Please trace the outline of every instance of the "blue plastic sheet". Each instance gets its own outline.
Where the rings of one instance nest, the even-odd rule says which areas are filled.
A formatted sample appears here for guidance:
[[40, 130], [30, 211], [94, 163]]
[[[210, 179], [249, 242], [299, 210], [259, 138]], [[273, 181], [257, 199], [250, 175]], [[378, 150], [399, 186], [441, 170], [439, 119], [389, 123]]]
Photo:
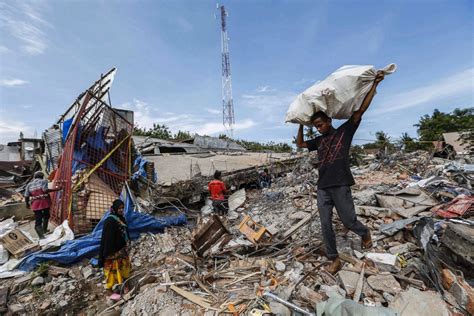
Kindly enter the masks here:
[[[100, 161], [97, 157], [103, 158], [111, 149], [110, 146], [106, 141], [105, 142], [107, 129], [103, 126], [101, 126], [94, 132], [89, 135], [83, 144], [79, 147], [81, 136], [81, 126], [79, 126], [78, 134], [76, 140], [76, 145], [73, 154], [72, 170], [72, 174], [74, 174], [78, 171], [87, 167], [83, 162], [94, 165]], [[115, 173], [119, 173], [119, 169], [110, 157], [108, 158], [103, 165], [108, 171]]]
[[[108, 211], [90, 234], [77, 239], [66, 242], [57, 252], [41, 252], [35, 253], [25, 258], [19, 266], [18, 269], [25, 271], [30, 271], [34, 269], [43, 262], [52, 261], [62, 264], [71, 264], [79, 261], [85, 258], [91, 258], [98, 255], [102, 233], [103, 223], [109, 214]], [[158, 218], [145, 214], [134, 211], [134, 206], [131, 199], [127, 194], [125, 202], [124, 214], [127, 222], [130, 236], [132, 240], [138, 238], [141, 233], [149, 232], [152, 233], [162, 233], [166, 227], [182, 225], [186, 224], [187, 220], [185, 215], [181, 214], [177, 216]]]
[[[136, 180], [139, 177], [147, 178], [147, 174], [145, 168], [145, 166], [148, 161], [145, 159], [140, 155], [138, 155], [134, 162], [134, 168], [138, 166], [138, 170], [132, 175], [132, 179]], [[153, 176], [153, 183], [156, 183], [157, 181], [157, 175], [156, 171], [154, 171]]]
[[63, 123], [63, 128], [62, 132], [63, 132], [62, 136], [63, 140], [63, 143], [65, 143], [68, 133], [73, 121], [73, 118], [72, 118], [65, 120]]

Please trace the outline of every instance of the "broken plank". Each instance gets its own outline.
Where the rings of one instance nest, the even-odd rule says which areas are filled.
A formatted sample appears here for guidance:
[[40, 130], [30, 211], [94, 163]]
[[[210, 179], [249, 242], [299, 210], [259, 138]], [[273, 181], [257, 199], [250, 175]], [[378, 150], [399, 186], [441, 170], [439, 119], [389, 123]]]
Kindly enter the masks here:
[[171, 281], [168, 271], [166, 271], [163, 273], [163, 277], [165, 281], [165, 282], [170, 283]]
[[324, 300], [323, 296], [319, 293], [306, 286], [302, 285], [299, 290], [299, 293], [301, 297], [304, 301], [309, 302], [313, 305], [314, 305], [323, 301]]
[[364, 278], [365, 264], [362, 264], [361, 272], [359, 278], [357, 282], [355, 291], [353, 299], [357, 304], [359, 302], [361, 294], [362, 294], [362, 290], [364, 282]]
[[232, 282], [224, 286], [226, 287], [234, 284], [249, 278], [258, 274], [261, 274], [261, 271], [258, 271], [247, 275]]
[[178, 294], [182, 296], [192, 302], [204, 308], [213, 310], [218, 311], [219, 309], [212, 307], [208, 300], [207, 300], [188, 291], [182, 289], [174, 285], [173, 284], [170, 288]]
[[217, 296], [210, 291], [201, 281], [195, 274], [193, 277], [193, 278], [200, 288], [202, 289], [209, 294], [215, 299], [217, 299]]
[[402, 281], [410, 283], [413, 286], [421, 290], [426, 290], [426, 287], [423, 281], [410, 278], [403, 276], [399, 274], [393, 274], [394, 277]]
[[289, 237], [300, 228], [310, 221], [310, 220], [315, 213], [314, 212], [308, 214], [296, 224], [289, 229], [288, 231], [283, 234], [283, 239], [285, 239]]
[[349, 255], [344, 253], [340, 253], [339, 256], [340, 259], [349, 263], [355, 266], [359, 265], [363, 262]]

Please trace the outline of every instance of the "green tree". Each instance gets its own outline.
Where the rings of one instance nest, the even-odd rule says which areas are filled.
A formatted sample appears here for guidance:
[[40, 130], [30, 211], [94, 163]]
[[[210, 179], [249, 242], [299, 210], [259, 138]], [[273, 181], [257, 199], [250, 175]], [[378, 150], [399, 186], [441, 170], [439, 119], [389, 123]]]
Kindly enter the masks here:
[[377, 131], [375, 135], [376, 139], [376, 144], [378, 144], [380, 148], [384, 147], [386, 144], [390, 142], [390, 138], [385, 132], [381, 131]]
[[[192, 138], [192, 135], [187, 131], [183, 131], [179, 130], [176, 134], [173, 135], [167, 126], [158, 124], [153, 124], [153, 127], [148, 129], [137, 126], [134, 127], [134, 135], [139, 136], [148, 136], [150, 137], [168, 140], [178, 140], [176, 141], [184, 140]], [[267, 150], [275, 152], [291, 152], [293, 148], [289, 144], [281, 142], [277, 143], [271, 141], [266, 143], [262, 143], [254, 141], [239, 140], [235, 140], [230, 138], [225, 134], [221, 134], [217, 137], [220, 139], [230, 140], [235, 142], [239, 144], [245, 148], [250, 151], [263, 151]]]
[[154, 123], [152, 128], [147, 129], [145, 128], [139, 128], [141, 127], [135, 125], [133, 134], [139, 136], [147, 136], [155, 138], [163, 139], [168, 140], [172, 139], [172, 134], [168, 127], [164, 124], [162, 125]]
[[175, 134], [173, 138], [175, 140], [181, 141], [183, 140], [187, 140], [193, 138], [191, 134], [187, 131], [183, 131], [179, 130], [178, 133]]
[[281, 142], [279, 143], [272, 142], [262, 143], [254, 141], [237, 140], [233, 140], [237, 143], [245, 148], [250, 151], [267, 151], [265, 150], [276, 152], [291, 152], [292, 148], [289, 144]]
[[383, 149], [387, 148], [389, 150], [393, 150], [394, 146], [391, 142], [391, 137], [383, 131], [377, 131], [375, 134], [375, 138], [376, 138], [375, 142], [364, 144], [363, 147], [365, 149]]
[[419, 149], [423, 149], [424, 146], [416, 140], [410, 136], [405, 132], [406, 133], [402, 133], [402, 134], [399, 141], [400, 145], [403, 145], [406, 152], [411, 152]]
[[419, 119], [419, 123], [413, 126], [416, 126], [420, 141], [437, 141], [443, 139], [442, 134], [449, 132], [462, 132], [471, 130], [474, 125], [474, 107], [461, 109], [457, 108], [451, 113], [447, 113], [441, 112], [437, 109], [434, 110], [432, 115], [425, 115]]

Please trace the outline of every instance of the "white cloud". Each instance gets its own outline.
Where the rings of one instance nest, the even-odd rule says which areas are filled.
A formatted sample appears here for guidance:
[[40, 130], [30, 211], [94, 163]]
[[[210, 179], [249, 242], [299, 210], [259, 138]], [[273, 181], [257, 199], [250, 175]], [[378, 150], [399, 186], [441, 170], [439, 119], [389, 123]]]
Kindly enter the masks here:
[[[206, 123], [193, 131], [201, 135], [214, 135], [220, 133], [225, 133], [227, 129], [223, 126], [222, 122], [209, 122], [211, 123]], [[248, 129], [253, 127], [257, 125], [256, 124], [253, 120], [249, 119], [247, 119], [243, 121], [235, 124], [233, 129], [235, 130], [233, 131], [238, 131]]]
[[267, 85], [268, 86], [261, 86], [256, 89], [256, 92], [259, 93], [275, 92], [277, 90], [273, 88], [272, 87]]
[[298, 80], [292, 84], [296, 85], [294, 86], [309, 86], [315, 83], [316, 81], [315, 79], [311, 78], [303, 78], [299, 80]]
[[179, 17], [174, 17], [173, 19], [177, 25], [181, 30], [185, 32], [189, 32], [193, 31], [194, 27], [193, 24], [183, 17], [181, 16], [177, 16]]
[[8, 3], [2, 2], [0, 5], [0, 25], [2, 29], [18, 40], [19, 40], [21, 49], [25, 54], [34, 55], [42, 54], [47, 48], [47, 43], [46, 34], [44, 30], [45, 27], [52, 27], [47, 21], [43, 19], [40, 6], [43, 2], [35, 2], [35, 6], [24, 1]]
[[209, 108], [204, 109], [209, 113], [211, 114], [218, 115], [222, 114], [222, 110], [220, 110]]
[[[190, 132], [192, 134], [194, 133], [210, 135], [226, 132], [226, 130], [221, 121], [215, 122], [211, 121], [206, 117], [187, 114], [176, 114], [172, 112], [159, 112], [158, 108], [151, 105], [144, 101], [135, 98], [133, 101], [122, 104], [117, 107], [122, 108], [126, 108], [134, 111], [135, 124], [143, 128], [151, 128], [154, 123], [159, 124], [164, 124], [169, 127], [172, 132], [175, 133], [179, 130]], [[234, 130], [237, 131], [250, 128], [256, 125], [255, 122], [249, 119], [246, 119], [234, 125]]]
[[0, 79], [0, 86], [7, 87], [13, 87], [26, 84], [29, 82], [24, 80], [18, 79]]
[[292, 92], [280, 91], [275, 91], [271, 93], [259, 94], [245, 94], [241, 96], [240, 105], [250, 108], [264, 120], [273, 122], [278, 121], [284, 121], [284, 116], [290, 104], [296, 96], [296, 94]]
[[396, 111], [413, 107], [417, 105], [469, 92], [474, 96], [473, 92], [474, 88], [474, 68], [470, 68], [442, 79], [427, 85], [416, 88], [415, 89], [389, 96], [387, 101], [382, 103], [376, 112], [376, 113]]
[[32, 134], [32, 130], [31, 127], [21, 122], [16, 121], [12, 120], [6, 120], [4, 114], [0, 115], [4, 118], [0, 118], [0, 143], [3, 144], [8, 143], [6, 142], [16, 141], [19, 137], [20, 132], [23, 132], [25, 136]]
[[7, 47], [0, 45], [0, 53], [6, 53], [10, 51]]

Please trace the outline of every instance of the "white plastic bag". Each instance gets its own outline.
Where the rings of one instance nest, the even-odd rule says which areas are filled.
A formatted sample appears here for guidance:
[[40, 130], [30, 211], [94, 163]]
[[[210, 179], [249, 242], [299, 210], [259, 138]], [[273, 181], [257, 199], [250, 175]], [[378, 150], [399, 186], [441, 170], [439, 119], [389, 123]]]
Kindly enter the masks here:
[[14, 218], [9, 218], [0, 222], [0, 237], [2, 237], [6, 235], [9, 232], [15, 229], [18, 225], [19, 224], [12, 219]]
[[[351, 65], [341, 67], [324, 80], [317, 83], [298, 95], [292, 103], [287, 111], [285, 121], [288, 122], [311, 125], [310, 118], [315, 112], [322, 111], [332, 118], [339, 119], [348, 119], [356, 111], [360, 108], [361, 104], [372, 85], [375, 79], [377, 71], [372, 65], [363, 66]], [[385, 74], [391, 74], [397, 69], [396, 65], [392, 63], [381, 69]]]

